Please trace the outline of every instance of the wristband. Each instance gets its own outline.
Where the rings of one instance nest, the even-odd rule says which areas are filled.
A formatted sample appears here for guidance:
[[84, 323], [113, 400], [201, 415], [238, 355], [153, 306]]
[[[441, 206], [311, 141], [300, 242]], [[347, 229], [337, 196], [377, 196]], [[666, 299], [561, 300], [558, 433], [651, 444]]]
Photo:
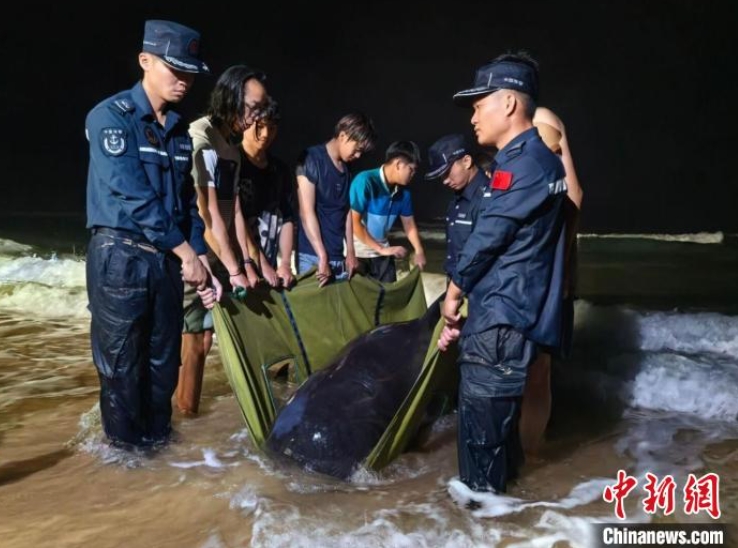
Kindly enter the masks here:
[[255, 266], [255, 262], [253, 259], [249, 258], [243, 260], [243, 264], [246, 265], [250, 265]]

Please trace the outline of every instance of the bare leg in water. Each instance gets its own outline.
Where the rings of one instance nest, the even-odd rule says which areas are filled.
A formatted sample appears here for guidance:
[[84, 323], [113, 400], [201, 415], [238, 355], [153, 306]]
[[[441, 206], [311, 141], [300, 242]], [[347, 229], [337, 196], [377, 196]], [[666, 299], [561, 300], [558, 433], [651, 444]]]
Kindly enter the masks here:
[[551, 414], [551, 392], [550, 387], [551, 355], [546, 353], [540, 353], [536, 360], [529, 366], [527, 379], [523, 397], [519, 427], [521, 442], [525, 454], [530, 456], [537, 454], [544, 440], [544, 434]]
[[176, 400], [178, 409], [184, 414], [193, 415], [198, 413], [203, 381], [205, 361], [212, 344], [213, 330], [206, 330], [200, 333], [185, 333], [182, 337], [182, 363], [179, 370], [179, 378], [176, 390]]

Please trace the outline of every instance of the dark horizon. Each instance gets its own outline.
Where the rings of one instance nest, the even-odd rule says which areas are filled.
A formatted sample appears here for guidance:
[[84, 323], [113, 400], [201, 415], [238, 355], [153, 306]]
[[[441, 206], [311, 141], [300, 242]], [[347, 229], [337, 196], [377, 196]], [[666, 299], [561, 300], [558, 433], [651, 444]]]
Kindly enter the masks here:
[[[0, 40], [6, 53], [2, 120], [8, 132], [3, 154], [6, 188], [0, 212], [84, 212], [87, 160], [84, 121], [87, 111], [104, 98], [133, 85], [141, 75], [136, 60], [146, 18], [172, 19], [201, 31], [204, 56], [215, 76], [200, 77], [179, 110], [190, 119], [200, 116], [216, 76], [231, 64], [247, 63], [267, 72], [269, 92], [281, 103], [283, 119], [273, 153], [292, 164], [302, 148], [329, 139], [336, 119], [349, 110], [363, 110], [373, 118], [381, 137], [377, 149], [351, 166], [354, 173], [380, 164], [387, 144], [396, 139], [412, 139], [420, 145], [425, 160], [429, 144], [446, 133], [462, 132], [473, 141], [468, 111], [452, 105], [452, 93], [471, 84], [475, 68], [503, 51], [526, 48], [540, 63], [541, 89], [540, 105], [553, 109], [565, 122], [574, 159], [585, 193], [580, 231], [585, 232], [738, 232], [736, 178], [730, 166], [737, 141], [729, 118], [736, 92], [736, 3], [677, 0], [634, 5], [603, 1], [589, 3], [526, 1], [508, 7], [476, 2], [414, 6], [376, 3], [369, 6], [327, 3], [295, 5], [277, 3], [223, 10], [185, 8], [170, 10], [128, 3], [121, 14], [88, 14], [59, 4], [48, 8], [43, 16], [28, 13], [6, 22]], [[424, 181], [425, 161], [412, 185], [417, 220], [425, 222], [441, 216], [451, 193], [440, 184]]]

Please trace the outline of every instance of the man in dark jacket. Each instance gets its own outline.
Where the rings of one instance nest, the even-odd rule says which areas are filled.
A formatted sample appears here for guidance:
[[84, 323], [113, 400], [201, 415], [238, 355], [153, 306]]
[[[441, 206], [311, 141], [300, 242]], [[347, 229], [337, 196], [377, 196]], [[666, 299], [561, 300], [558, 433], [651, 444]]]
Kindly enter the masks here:
[[142, 50], [138, 58], [144, 77], [134, 87], [102, 101], [88, 113], [85, 125], [90, 151], [87, 191], [87, 227], [93, 231], [87, 254], [87, 287], [91, 317], [92, 357], [99, 374], [101, 418], [105, 433], [113, 442], [124, 445], [145, 446], [167, 441], [171, 428], [171, 399], [177, 382], [183, 315], [183, 281], [196, 288], [205, 305], [212, 307], [216, 296], [210, 285], [202, 221], [198, 213], [192, 176], [192, 144], [185, 121], [171, 108], [185, 97], [198, 73], [210, 72], [199, 58], [199, 32], [170, 21], [151, 20], [146, 22]]
[[[515, 476], [522, 455], [517, 427], [528, 365], [535, 359], [539, 346], [556, 347], [560, 340], [564, 249], [563, 206], [566, 190], [562, 163], [544, 144], [532, 122], [538, 91], [538, 66], [527, 54], [505, 54], [478, 69], [473, 88], [456, 93], [454, 100], [457, 104], [473, 107], [472, 123], [480, 146], [495, 146], [497, 164], [490, 183], [483, 196], [477, 221], [459, 256], [441, 311], [447, 323], [438, 344], [443, 349], [460, 335], [459, 435], [458, 440], [460, 479], [473, 490], [505, 492], [508, 479]], [[464, 295], [468, 296], [469, 306], [468, 317], [461, 330], [459, 309]]]

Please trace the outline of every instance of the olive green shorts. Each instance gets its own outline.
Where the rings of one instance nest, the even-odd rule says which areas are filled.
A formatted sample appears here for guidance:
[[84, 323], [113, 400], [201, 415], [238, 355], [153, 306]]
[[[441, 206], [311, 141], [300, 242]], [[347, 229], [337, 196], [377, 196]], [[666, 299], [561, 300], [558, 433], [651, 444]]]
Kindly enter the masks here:
[[212, 311], [205, 308], [194, 287], [187, 285], [185, 287], [183, 304], [184, 314], [183, 333], [201, 333], [207, 330], [212, 330], [213, 326]]

